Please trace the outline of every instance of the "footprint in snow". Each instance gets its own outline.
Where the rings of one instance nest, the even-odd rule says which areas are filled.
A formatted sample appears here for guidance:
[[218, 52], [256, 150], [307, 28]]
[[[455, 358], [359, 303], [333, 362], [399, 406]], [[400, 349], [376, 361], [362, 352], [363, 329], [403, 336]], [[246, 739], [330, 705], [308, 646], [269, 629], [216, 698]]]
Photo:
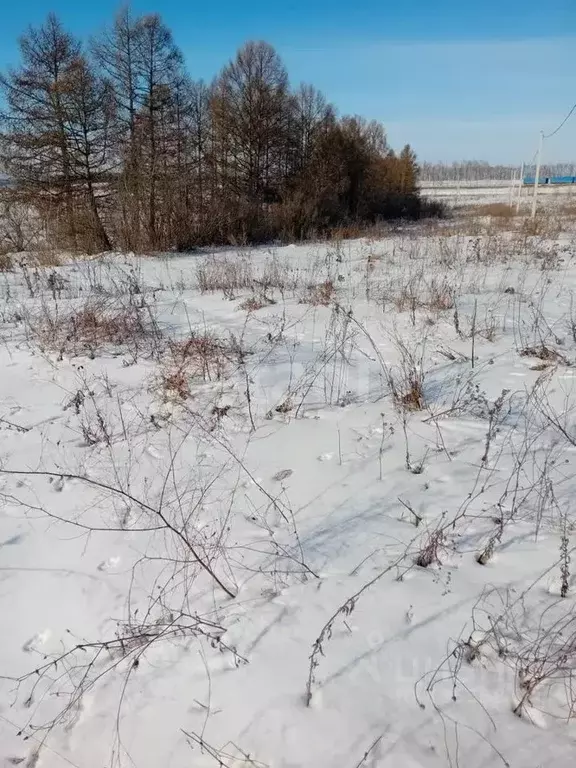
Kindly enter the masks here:
[[334, 454], [330, 452], [326, 452], [328, 453], [324, 453], [319, 456], [318, 457], [318, 461], [324, 462], [332, 460]]
[[319, 420], [323, 417], [322, 416], [321, 414], [314, 411], [307, 411], [302, 414], [302, 418], [304, 419], [313, 420]]
[[102, 562], [98, 565], [98, 571], [108, 571], [118, 566], [120, 562], [120, 557], [113, 556]]
[[34, 650], [39, 650], [48, 640], [51, 635], [50, 629], [47, 629], [35, 635], [27, 641], [26, 641], [22, 647], [22, 650], [26, 652], [30, 652]]
[[283, 469], [278, 472], [273, 476], [273, 480], [277, 481], [279, 482], [284, 480], [291, 476], [293, 474], [293, 470], [291, 469]]
[[63, 477], [60, 477], [55, 480], [54, 481], [51, 477], [49, 481], [52, 482], [52, 486], [53, 490], [57, 492], [61, 492], [65, 486], [65, 482]]
[[261, 477], [257, 477], [253, 478], [251, 477], [244, 480], [240, 483], [240, 487], [245, 488], [249, 488], [255, 485], [259, 485], [263, 482]]
[[15, 534], [15, 535], [1, 542], [0, 543], [0, 548], [7, 546], [11, 546], [16, 545], [23, 541], [27, 536], [24, 534]]

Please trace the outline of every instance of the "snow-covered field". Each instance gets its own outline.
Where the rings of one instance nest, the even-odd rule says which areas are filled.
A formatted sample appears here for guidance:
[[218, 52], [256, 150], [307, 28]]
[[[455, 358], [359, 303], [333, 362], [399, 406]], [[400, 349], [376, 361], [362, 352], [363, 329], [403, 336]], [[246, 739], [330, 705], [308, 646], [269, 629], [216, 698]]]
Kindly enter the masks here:
[[567, 234], [555, 240], [503, 233], [477, 237], [428, 233], [415, 228], [378, 240], [142, 258], [114, 255], [36, 269], [19, 256], [0, 278], [0, 613], [0, 764], [63, 768], [223, 766], [294, 768], [573, 767], [576, 751], [572, 681], [576, 664], [575, 591], [571, 560], [576, 519], [576, 368], [576, 247]]
[[[519, 191], [518, 181], [505, 180], [459, 181], [453, 180], [436, 182], [422, 181], [419, 186], [422, 193], [428, 199], [441, 201], [455, 206], [474, 205], [481, 205], [493, 202], [510, 203], [515, 204], [519, 194], [522, 208], [529, 209], [533, 195], [533, 186], [522, 186]], [[540, 185], [538, 193], [542, 205], [553, 207], [557, 204], [568, 204], [576, 200], [576, 185], [557, 186], [553, 185], [548, 186]]]

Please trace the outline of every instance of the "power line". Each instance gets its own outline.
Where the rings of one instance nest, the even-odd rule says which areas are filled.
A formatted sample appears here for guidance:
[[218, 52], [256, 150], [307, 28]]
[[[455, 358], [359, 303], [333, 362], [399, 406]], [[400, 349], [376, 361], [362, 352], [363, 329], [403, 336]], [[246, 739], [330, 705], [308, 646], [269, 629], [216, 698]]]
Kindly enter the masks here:
[[[542, 152], [544, 141], [553, 137], [560, 131], [576, 111], [576, 102], [555, 130], [547, 134], [542, 131], [540, 133], [539, 146], [532, 160], [530, 161], [529, 166], [531, 166], [535, 158], [536, 160], [536, 165], [534, 181], [534, 191], [531, 215], [533, 220], [535, 218], [537, 207], [537, 199], [542, 156]], [[517, 204], [517, 211], [519, 207], [519, 201]]]
[[552, 137], [558, 133], [570, 118], [576, 110], [576, 102], [564, 119], [556, 129], [552, 132], [548, 134], [543, 136], [544, 139], [548, 139]]
[[532, 219], [535, 219], [537, 208], [537, 200], [539, 180], [542, 156], [542, 152], [544, 141], [553, 137], [561, 130], [576, 110], [576, 102], [566, 116], [554, 131], [548, 134], [544, 134], [541, 130], [539, 145], [537, 152], [537, 162], [534, 183], [534, 192], [531, 215]]

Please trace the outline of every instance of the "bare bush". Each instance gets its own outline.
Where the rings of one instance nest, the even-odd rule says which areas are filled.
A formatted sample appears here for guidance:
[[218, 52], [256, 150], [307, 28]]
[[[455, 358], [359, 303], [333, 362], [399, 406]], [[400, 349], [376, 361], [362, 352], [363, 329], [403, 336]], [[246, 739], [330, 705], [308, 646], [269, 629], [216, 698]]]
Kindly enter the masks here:
[[260, 274], [256, 276], [255, 281], [258, 287], [266, 293], [272, 290], [277, 289], [283, 294], [288, 291], [292, 292], [298, 289], [300, 280], [300, 276], [297, 270], [293, 269], [288, 262], [283, 262], [278, 258], [274, 256], [266, 261]]
[[445, 544], [445, 532], [441, 527], [426, 534], [424, 541], [415, 559], [415, 564], [420, 567], [427, 568], [433, 565], [441, 565], [440, 553]]
[[227, 298], [233, 299], [238, 291], [251, 288], [253, 284], [253, 274], [251, 262], [239, 255], [235, 258], [219, 258], [213, 257], [205, 260], [197, 267], [196, 272], [198, 287], [202, 293], [222, 291]]
[[494, 218], [509, 220], [515, 217], [516, 212], [514, 207], [505, 203], [490, 203], [485, 205], [479, 206], [473, 211], [476, 216], [487, 216]]
[[525, 237], [540, 237], [544, 236], [551, 239], [557, 239], [561, 231], [562, 226], [559, 220], [549, 212], [541, 210], [535, 218], [527, 218], [522, 221], [521, 232]]
[[273, 300], [263, 297], [254, 295], [246, 299], [240, 303], [239, 308], [249, 313], [257, 311], [267, 306], [274, 304]]
[[40, 247], [36, 247], [30, 251], [28, 257], [31, 263], [32, 264], [41, 267], [55, 267], [60, 266], [63, 262], [62, 256], [54, 248], [50, 248], [47, 244]]
[[336, 299], [336, 289], [332, 280], [328, 279], [321, 283], [308, 285], [306, 294], [300, 299], [300, 303], [310, 304], [313, 306], [328, 306]]
[[388, 301], [393, 303], [397, 311], [402, 312], [408, 311], [411, 313], [412, 325], [416, 324], [416, 310], [425, 310], [441, 312], [455, 308], [455, 300], [454, 289], [446, 277], [440, 278], [435, 276], [428, 280], [425, 275], [424, 269], [420, 268], [417, 272], [399, 280], [392, 281], [383, 288], [381, 295], [381, 300], [384, 310]]
[[403, 411], [413, 411], [422, 410], [426, 407], [424, 358], [425, 350], [425, 344], [420, 345], [420, 349], [411, 349], [404, 340], [397, 335], [394, 339], [394, 343], [400, 354], [400, 361], [398, 365], [387, 368], [386, 372], [389, 386], [396, 407]]
[[566, 722], [573, 719], [576, 711], [576, 616], [573, 605], [566, 606], [565, 600], [551, 600], [532, 588], [538, 583], [538, 578], [527, 590], [518, 594], [514, 589], [499, 590], [491, 588], [482, 593], [474, 607], [470, 623], [451, 644], [450, 652], [436, 670], [425, 675], [415, 686], [416, 698], [422, 708], [419, 690], [421, 685], [441, 716], [453, 720], [452, 716], [444, 714], [441, 702], [442, 691], [446, 686], [450, 693], [450, 699], [455, 702], [461, 692], [466, 699], [470, 693], [485, 715], [486, 710], [471, 688], [470, 668], [482, 669], [486, 662], [500, 666], [500, 688], [508, 685], [512, 712], [529, 722], [542, 724], [542, 715], [546, 714]]
[[21, 252], [40, 247], [44, 245], [43, 224], [37, 210], [27, 202], [23, 196], [14, 190], [0, 188], [0, 250], [4, 251]]
[[440, 280], [433, 278], [429, 285], [429, 295], [425, 304], [427, 308], [439, 311], [446, 311], [455, 307], [454, 293], [454, 289], [446, 278]]
[[93, 356], [104, 348], [128, 348], [135, 357], [142, 351], [152, 352], [160, 335], [150, 308], [146, 305], [138, 307], [133, 301], [123, 304], [116, 300], [91, 298], [82, 305], [62, 312], [57, 304], [49, 305], [44, 301], [39, 312], [31, 312], [25, 317], [28, 336], [44, 350], [58, 351], [60, 358], [65, 354], [73, 355], [86, 354]]
[[231, 349], [214, 335], [207, 332], [197, 334], [193, 334], [187, 339], [169, 342], [160, 366], [159, 385], [165, 399], [185, 400], [191, 395], [190, 384], [194, 380], [203, 382], [218, 381], [224, 376], [231, 358]]
[[539, 344], [540, 345], [526, 347], [519, 352], [522, 357], [531, 357], [539, 359], [548, 365], [559, 363], [566, 365], [569, 365], [566, 357], [555, 349], [543, 343]]
[[[513, 647], [511, 655], [514, 660], [517, 704], [513, 708], [514, 713], [521, 717], [526, 716], [531, 720], [529, 708], [534, 707], [547, 709], [559, 705], [564, 716], [570, 719], [576, 711], [576, 616], [573, 610], [562, 611], [557, 604], [553, 604], [540, 615], [538, 623], [532, 623], [525, 626], [518, 647]], [[561, 693], [563, 699], [555, 701], [557, 693]]]

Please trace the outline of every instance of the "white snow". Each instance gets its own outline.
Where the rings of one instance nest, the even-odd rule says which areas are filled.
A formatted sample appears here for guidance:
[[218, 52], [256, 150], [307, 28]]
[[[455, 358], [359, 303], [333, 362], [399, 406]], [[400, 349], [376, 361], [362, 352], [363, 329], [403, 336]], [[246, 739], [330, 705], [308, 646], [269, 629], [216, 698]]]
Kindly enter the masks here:
[[[32, 271], [33, 295], [20, 269], [0, 275], [0, 467], [0, 764], [61, 768], [227, 766], [416, 768], [573, 765], [576, 752], [568, 683], [576, 660], [576, 642], [558, 657], [558, 645], [575, 635], [573, 576], [562, 599], [562, 537], [570, 554], [576, 517], [575, 475], [576, 249], [570, 237], [446, 236], [407, 230], [383, 239], [156, 257], [107, 255], [54, 268], [63, 279], [57, 292], [46, 282], [51, 268]], [[121, 344], [85, 345], [59, 332], [66, 315], [102, 298], [109, 306], [132, 307], [154, 332]], [[186, 399], [177, 394], [177, 352], [192, 334], [209, 334], [223, 349], [222, 371], [185, 368]], [[245, 260], [256, 286], [199, 293], [196, 269], [206, 263], [216, 273], [239, 258]], [[329, 281], [335, 286], [328, 306], [308, 304], [312, 287]], [[543, 647], [549, 676], [515, 709], [538, 672]], [[413, 408], [407, 382], [421, 378], [422, 408]], [[250, 296], [274, 300], [249, 313], [239, 307]]]

